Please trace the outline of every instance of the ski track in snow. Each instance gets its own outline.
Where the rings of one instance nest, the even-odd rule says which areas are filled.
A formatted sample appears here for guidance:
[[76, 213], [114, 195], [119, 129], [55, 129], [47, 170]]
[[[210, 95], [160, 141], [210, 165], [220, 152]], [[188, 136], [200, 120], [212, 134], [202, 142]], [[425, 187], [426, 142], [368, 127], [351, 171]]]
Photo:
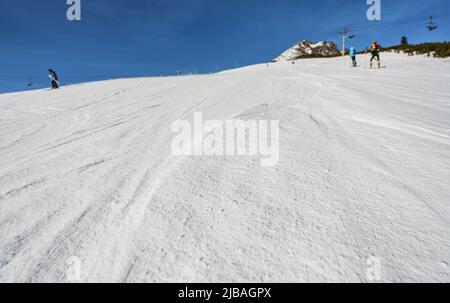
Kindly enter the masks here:
[[[253, 66], [206, 76], [114, 80], [65, 87], [57, 91], [44, 90], [0, 95], [0, 282], [69, 282], [70, 261], [75, 256], [80, 263], [80, 281], [91, 282], [367, 282], [367, 258], [374, 256], [381, 260], [381, 280], [387, 282], [450, 282], [450, 191], [447, 184], [450, 179], [450, 114], [449, 61], [384, 53], [383, 59], [388, 68], [380, 70], [352, 69], [348, 58], [316, 59]], [[171, 123], [178, 119], [190, 120], [196, 111], [202, 112], [205, 119], [271, 119], [280, 121], [280, 161], [276, 167], [261, 167], [258, 157], [175, 157], [170, 155]], [[368, 57], [359, 55], [360, 64], [365, 64]]]

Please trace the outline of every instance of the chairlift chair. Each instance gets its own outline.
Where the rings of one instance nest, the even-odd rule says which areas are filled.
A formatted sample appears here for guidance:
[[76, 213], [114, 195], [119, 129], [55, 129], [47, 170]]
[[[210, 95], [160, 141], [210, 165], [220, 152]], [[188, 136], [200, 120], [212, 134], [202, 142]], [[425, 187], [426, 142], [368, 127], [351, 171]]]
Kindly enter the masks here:
[[430, 17], [429, 22], [427, 26], [427, 27], [430, 32], [438, 28], [438, 26], [435, 22], [434, 24], [432, 17]]

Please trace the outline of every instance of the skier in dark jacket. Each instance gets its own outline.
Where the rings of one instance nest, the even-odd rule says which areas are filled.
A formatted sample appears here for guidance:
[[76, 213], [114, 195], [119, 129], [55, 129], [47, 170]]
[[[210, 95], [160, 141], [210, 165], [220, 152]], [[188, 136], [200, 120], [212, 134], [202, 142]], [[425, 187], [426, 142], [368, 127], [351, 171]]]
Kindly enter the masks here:
[[381, 64], [380, 57], [379, 53], [381, 52], [381, 45], [376, 41], [371, 45], [370, 50], [370, 51], [372, 55], [370, 62], [370, 68], [372, 68], [373, 64], [373, 60], [377, 57], [378, 67], [381, 68]]
[[48, 72], [49, 72], [49, 76], [51, 80], [52, 89], [58, 89], [59, 87], [58, 82], [59, 84], [58, 79], [58, 77], [55, 71], [51, 69], [49, 69]]

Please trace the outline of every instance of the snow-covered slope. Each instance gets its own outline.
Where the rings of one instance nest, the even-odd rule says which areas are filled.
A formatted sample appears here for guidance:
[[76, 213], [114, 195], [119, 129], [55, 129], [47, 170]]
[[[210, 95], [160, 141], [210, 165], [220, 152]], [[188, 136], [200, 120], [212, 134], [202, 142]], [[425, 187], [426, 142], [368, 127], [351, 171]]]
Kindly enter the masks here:
[[[14, 281], [51, 282], [55, 281], [152, 282], [236, 282], [367, 281], [367, 273], [373, 273], [373, 265], [367, 264], [367, 259], [380, 261], [381, 281], [431, 281], [450, 282], [450, 86], [450, 63], [446, 60], [383, 54], [386, 70], [351, 69], [347, 58], [302, 60], [295, 65], [286, 62], [254, 66], [207, 76], [117, 80], [66, 87], [58, 91], [37, 91], [0, 95], [0, 282]], [[261, 167], [257, 157], [173, 157], [170, 152], [172, 122], [180, 118], [190, 119], [195, 111], [204, 113], [204, 119], [280, 119], [280, 161], [276, 167]], [[359, 62], [367, 64], [368, 57], [359, 56]]]
[[313, 42], [305, 40], [302, 40], [290, 48], [285, 51], [276, 58], [272, 60], [274, 62], [291, 61], [303, 58], [314, 57], [325, 57], [334, 56], [340, 54], [335, 43], [323, 41], [319, 42]]

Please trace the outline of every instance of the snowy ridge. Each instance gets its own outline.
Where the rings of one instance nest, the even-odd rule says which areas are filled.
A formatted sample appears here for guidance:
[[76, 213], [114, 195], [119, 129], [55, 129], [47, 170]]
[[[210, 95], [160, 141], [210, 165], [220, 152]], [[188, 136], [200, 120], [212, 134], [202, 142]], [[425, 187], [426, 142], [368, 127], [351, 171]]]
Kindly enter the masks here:
[[[381, 261], [381, 280], [387, 282], [450, 282], [450, 238], [450, 191], [448, 185], [450, 178], [450, 63], [444, 60], [388, 54], [381, 54], [386, 70], [352, 69], [347, 58], [303, 60], [294, 65], [285, 62], [252, 66], [215, 75], [166, 78], [150, 78], [115, 80], [65, 87], [58, 91], [35, 91], [0, 95], [0, 282], [256, 282], [367, 282], [367, 260], [373, 256]], [[198, 110], [208, 119], [280, 119], [280, 161], [276, 167], [260, 167], [259, 159], [248, 157], [171, 157], [171, 123], [178, 119], [190, 120]], [[357, 56], [361, 65], [367, 66], [368, 56]], [[78, 278], [70, 267], [79, 264]]]
[[339, 53], [335, 44], [336, 43], [323, 41], [319, 42], [312, 42], [305, 40], [303, 40], [298, 43], [284, 52], [271, 61], [275, 62], [290, 61], [300, 59], [303, 57], [326, 57], [338, 55]]

